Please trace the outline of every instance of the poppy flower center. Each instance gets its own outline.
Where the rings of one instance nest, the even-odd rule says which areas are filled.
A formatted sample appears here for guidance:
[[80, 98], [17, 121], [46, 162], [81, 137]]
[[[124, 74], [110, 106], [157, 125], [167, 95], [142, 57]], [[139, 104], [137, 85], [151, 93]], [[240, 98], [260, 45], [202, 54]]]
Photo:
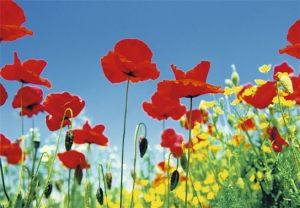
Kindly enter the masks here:
[[136, 76], [133, 71], [127, 71], [129, 72], [123, 72], [128, 76], [133, 77], [137, 77]]
[[27, 106], [26, 109], [30, 110], [31, 112], [35, 106], [39, 104], [38, 103], [34, 103], [32, 104]]

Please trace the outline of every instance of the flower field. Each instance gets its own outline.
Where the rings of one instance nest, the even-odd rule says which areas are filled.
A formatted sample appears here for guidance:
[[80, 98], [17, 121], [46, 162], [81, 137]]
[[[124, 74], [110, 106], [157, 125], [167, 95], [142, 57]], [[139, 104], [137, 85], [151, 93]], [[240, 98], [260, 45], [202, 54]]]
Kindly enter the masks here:
[[[124, 96], [123, 115], [116, 114], [122, 122], [122, 126], [113, 127], [85, 119], [82, 126], [76, 123], [87, 104], [80, 96], [66, 91], [44, 94], [44, 88], [51, 89], [53, 83], [42, 75], [47, 65], [46, 60], [32, 58], [23, 60], [21, 53], [13, 52], [13, 63], [1, 63], [0, 77], [13, 85], [21, 85], [14, 95], [7, 92], [4, 84], [0, 83], [0, 106], [11, 105], [11, 110], [18, 112], [20, 123], [15, 125], [15, 129], [21, 129], [22, 133], [19, 138], [12, 138], [0, 128], [0, 168], [1, 172], [0, 207], [64, 207], [68, 208], [79, 207], [151, 207], [155, 208], [166, 207], [178, 208], [185, 207], [237, 207], [300, 207], [300, 70], [286, 62], [262, 65], [258, 69], [261, 74], [268, 75], [269, 79], [261, 79], [249, 80], [249, 83], [240, 83], [240, 75], [233, 64], [231, 77], [224, 80], [225, 86], [218, 86], [207, 81], [211, 69], [211, 61], [201, 60], [189, 70], [183, 69], [172, 63], [169, 70], [173, 73], [173, 79], [166, 79], [161, 76], [150, 45], [138, 38], [123, 38], [115, 43], [107, 53], [99, 57], [99, 70], [111, 84], [112, 89], [117, 84], [124, 86], [124, 91], [115, 96]], [[131, 118], [128, 106], [131, 90], [143, 82], [148, 82], [158, 80], [156, 88], [138, 108], [142, 108], [145, 115], [161, 125], [161, 132], [158, 145], [163, 151], [156, 151], [150, 144], [149, 132], [152, 126], [141, 121], [137, 124], [134, 134], [134, 151], [127, 150], [125, 146], [129, 129], [128, 122]], [[33, 35], [33, 31], [25, 26], [26, 16], [20, 5], [13, 0], [0, 0], [0, 44], [8, 44], [24, 37]], [[300, 18], [287, 27], [286, 45], [278, 49], [278, 54], [287, 55], [299, 61], [300, 57]], [[44, 144], [39, 133], [39, 123], [34, 118], [43, 115], [48, 131], [56, 136], [52, 145]], [[108, 128], [114, 128], [120, 131], [120, 151], [110, 148], [110, 138], [107, 133]], [[187, 134], [180, 134], [177, 128], [167, 124], [167, 120], [173, 120], [180, 124], [180, 131]], [[32, 128], [25, 129], [24, 118], [32, 121]], [[126, 157], [133, 157], [133, 162], [127, 169], [125, 163]], [[114, 157], [121, 157], [119, 166], [112, 165]], [[130, 175], [131, 180], [124, 182], [126, 175]], [[12, 98], [12, 103], [8, 103], [8, 98]], [[100, 102], [110, 102], [109, 98]]]

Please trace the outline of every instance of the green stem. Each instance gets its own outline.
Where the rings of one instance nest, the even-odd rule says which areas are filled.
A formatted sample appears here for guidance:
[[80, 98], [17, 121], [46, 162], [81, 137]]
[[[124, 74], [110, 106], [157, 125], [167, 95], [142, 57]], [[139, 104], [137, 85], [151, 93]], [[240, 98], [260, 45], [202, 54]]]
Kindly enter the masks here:
[[[23, 150], [24, 148], [24, 144], [25, 142], [23, 141], [24, 131], [24, 119], [22, 115], [23, 113], [23, 94], [22, 92], [20, 97], [21, 101], [20, 99], [21, 109], [20, 113], [21, 121], [21, 135], [22, 145], [21, 149]], [[21, 167], [19, 175], [19, 181], [17, 190], [17, 194], [21, 191], [21, 187], [23, 175], [24, 159], [24, 153], [22, 150], [21, 163]], [[25, 83], [21, 82], [21, 89], [23, 88], [24, 84]]]
[[187, 203], [188, 187], [188, 178], [189, 172], [190, 158], [190, 154], [191, 138], [191, 133], [192, 123], [191, 125], [192, 119], [192, 96], [190, 99], [189, 114], [190, 112], [189, 119], [189, 133], [188, 150], [187, 167], [186, 175], [185, 192], [185, 206], [183, 207], [187, 208], [188, 202]]
[[34, 137], [34, 121], [32, 116], [32, 139], [31, 143], [32, 141], [34, 148], [34, 154], [33, 159], [31, 173], [32, 177], [32, 179], [34, 175], [35, 165], [37, 153], [37, 148], [35, 144]]
[[133, 176], [133, 180], [132, 191], [130, 207], [134, 207], [134, 194], [136, 178], [136, 161], [137, 159], [136, 154], [137, 140], [139, 131], [141, 126], [144, 126], [144, 131], [145, 135], [144, 136], [146, 139], [147, 135], [147, 129], [145, 124], [141, 122], [142, 123], [139, 123], [136, 127], [135, 131], [134, 144], [134, 163]]
[[68, 174], [68, 194], [67, 207], [69, 208], [70, 200], [71, 202], [70, 197], [70, 185], [71, 173], [71, 169], [69, 169]]
[[105, 177], [103, 168], [102, 164], [99, 164], [98, 169], [99, 184], [99, 189], [100, 187], [100, 173], [99, 166], [101, 169], [102, 177], [104, 185], [104, 190], [106, 202], [106, 206], [109, 207], [108, 205], [107, 190], [106, 186], [107, 184]]
[[126, 127], [127, 110], [128, 102], [128, 97], [129, 85], [129, 81], [128, 79], [126, 84], [125, 101], [125, 106], [124, 115], [123, 130], [122, 143], [122, 147], [121, 164], [121, 173], [120, 190], [120, 208], [122, 208], [122, 202], [123, 194], [122, 196], [123, 182], [123, 171], [124, 155], [124, 145], [125, 141]]
[[7, 193], [5, 183], [3, 171], [1, 159], [0, 157], [0, 166], [1, 176], [2, 182], [3, 190], [8, 201], [9, 203], [10, 201], [10, 199]]
[[49, 156], [47, 152], [43, 152], [39, 160], [36, 172], [35, 173], [31, 173], [32, 175], [31, 181], [30, 184], [28, 193], [27, 198], [27, 204], [26, 202], [25, 207], [30, 207], [30, 204], [32, 200], [31, 199], [31, 194], [33, 186], [35, 181], [34, 181], [37, 176], [38, 172], [41, 162], [42, 159], [45, 154], [47, 154], [48, 158]]
[[166, 169], [167, 173], [167, 208], [171, 207], [170, 206], [170, 181], [169, 183], [170, 178], [169, 169], [170, 165], [170, 161], [171, 153], [169, 153], [167, 167]]
[[53, 170], [53, 166], [58, 152], [59, 146], [61, 139], [62, 129], [65, 117], [67, 112], [70, 112], [71, 116], [69, 117], [72, 118], [73, 116], [73, 112], [71, 108], [67, 108], [64, 112], [61, 123], [58, 137], [56, 145], [56, 147], [54, 155], [49, 166], [49, 171], [48, 176], [46, 180], [46, 182], [42, 190], [43, 190], [41, 195], [37, 203], [37, 207], [39, 208], [41, 204], [42, 198], [44, 194], [44, 191], [47, 187], [51, 178]]
[[190, 179], [194, 193], [194, 194], [196, 197], [201, 208], [202, 206], [202, 205], [199, 198], [198, 197], [197, 192], [194, 186], [193, 179], [192, 181], [192, 177], [190, 174]]

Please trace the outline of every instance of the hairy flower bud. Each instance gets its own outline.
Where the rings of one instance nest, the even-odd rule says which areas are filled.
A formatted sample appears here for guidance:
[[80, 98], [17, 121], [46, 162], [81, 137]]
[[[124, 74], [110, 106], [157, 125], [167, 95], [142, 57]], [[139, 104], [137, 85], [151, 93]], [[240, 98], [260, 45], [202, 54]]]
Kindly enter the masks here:
[[75, 170], [75, 171], [74, 175], [79, 185], [80, 185], [83, 177], [83, 172], [80, 166], [78, 165]]
[[140, 157], [142, 158], [145, 154], [147, 150], [148, 146], [148, 142], [146, 138], [145, 137], [141, 137], [139, 140], [139, 145]]
[[49, 198], [52, 192], [52, 184], [53, 183], [49, 182], [44, 191], [44, 194], [46, 198]]
[[176, 170], [172, 173], [171, 178], [170, 189], [171, 191], [175, 189], [177, 186], [179, 179], [179, 172]]
[[103, 191], [101, 187], [100, 186], [97, 190], [96, 194], [96, 198], [99, 204], [102, 205], [103, 205], [103, 201], [104, 199], [103, 195]]
[[70, 130], [66, 132], [65, 141], [65, 147], [67, 151], [71, 150], [71, 148], [73, 144], [74, 136], [72, 131]]
[[105, 175], [105, 180], [107, 184], [108, 189], [110, 190], [112, 185], [112, 173], [111, 172], [107, 172]]

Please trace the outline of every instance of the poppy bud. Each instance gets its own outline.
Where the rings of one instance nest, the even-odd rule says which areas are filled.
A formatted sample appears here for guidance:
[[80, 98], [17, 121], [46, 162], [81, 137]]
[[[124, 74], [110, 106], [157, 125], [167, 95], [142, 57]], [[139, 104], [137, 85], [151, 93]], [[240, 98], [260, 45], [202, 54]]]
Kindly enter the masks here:
[[107, 172], [105, 175], [105, 180], [108, 188], [110, 191], [112, 184], [112, 173], [111, 172]]
[[24, 207], [24, 201], [21, 193], [20, 192], [17, 196], [15, 203], [15, 207]]
[[66, 132], [65, 141], [65, 147], [67, 151], [71, 150], [72, 144], [73, 144], [74, 136], [72, 131], [70, 130]]
[[231, 75], [231, 80], [234, 85], [234, 86], [238, 86], [239, 82], [239, 74], [237, 72], [234, 64], [231, 65], [233, 71]]
[[78, 164], [75, 170], [75, 174], [74, 175], [79, 185], [80, 185], [83, 177], [83, 172], [79, 165]]
[[147, 150], [148, 144], [148, 142], [146, 138], [145, 137], [141, 137], [139, 140], [139, 145], [140, 157], [142, 158], [145, 154]]
[[179, 179], [179, 172], [176, 170], [172, 173], [171, 178], [170, 189], [171, 191], [175, 189], [177, 186]]
[[101, 187], [100, 186], [97, 190], [96, 194], [96, 198], [99, 204], [102, 205], [103, 205], [103, 199], [104, 201], [103, 195], [103, 191]]
[[50, 194], [51, 196], [52, 190], [52, 184], [53, 183], [49, 182], [44, 191], [44, 194], [46, 198], [49, 198]]
[[185, 154], [183, 154], [180, 159], [180, 163], [182, 168], [186, 173], [187, 171], [187, 166], [188, 162]]
[[232, 81], [229, 79], [225, 79], [225, 86], [231, 88], [233, 85]]
[[61, 192], [61, 190], [63, 183], [62, 185], [63, 181], [61, 180], [57, 180], [59, 181], [55, 181], [55, 186], [58, 191]]

